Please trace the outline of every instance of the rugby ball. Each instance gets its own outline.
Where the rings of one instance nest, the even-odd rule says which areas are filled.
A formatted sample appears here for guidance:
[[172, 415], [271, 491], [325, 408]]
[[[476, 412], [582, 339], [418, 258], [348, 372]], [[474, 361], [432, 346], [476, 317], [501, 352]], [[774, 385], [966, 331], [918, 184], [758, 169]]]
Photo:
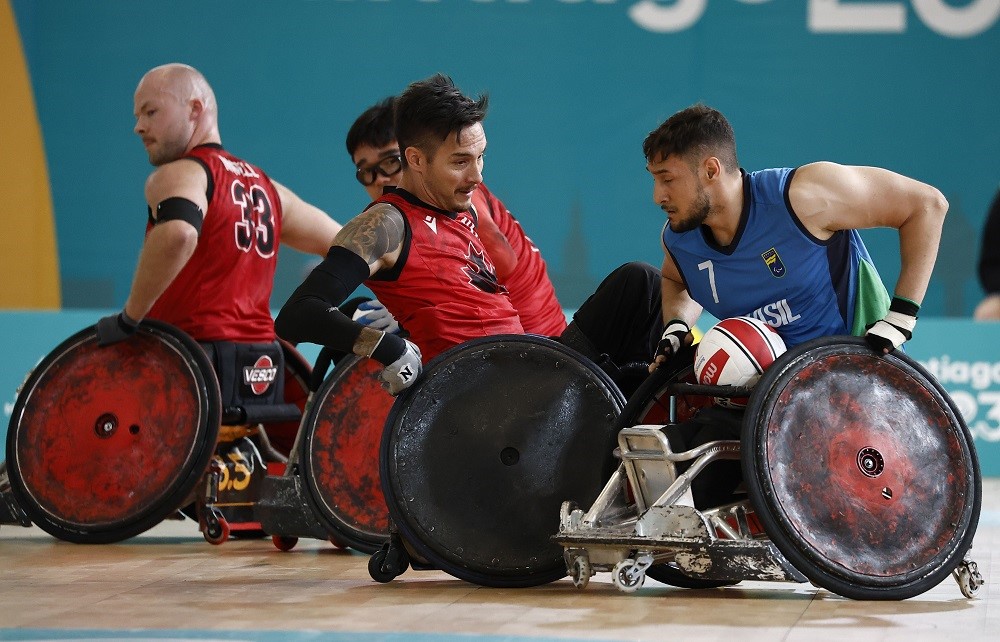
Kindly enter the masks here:
[[[786, 348], [782, 339], [770, 326], [753, 317], [734, 317], [722, 320], [706, 332], [697, 346], [695, 357], [695, 373], [698, 383], [708, 385], [754, 386], [764, 372]], [[747, 406], [747, 398], [730, 398], [717, 397], [714, 402], [723, 407], [740, 408]]]

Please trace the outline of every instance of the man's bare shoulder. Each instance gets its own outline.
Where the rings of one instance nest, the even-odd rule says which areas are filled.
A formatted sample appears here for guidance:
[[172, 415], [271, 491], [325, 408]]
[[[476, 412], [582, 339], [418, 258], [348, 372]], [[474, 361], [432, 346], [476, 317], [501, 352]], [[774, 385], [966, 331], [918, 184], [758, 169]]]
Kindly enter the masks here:
[[[205, 194], [208, 184], [207, 174], [203, 166], [193, 159], [183, 158], [157, 167], [146, 179], [145, 190], [147, 201], [151, 204], [155, 204], [167, 198], [174, 196], [180, 196], [196, 202], [205, 200]], [[200, 199], [192, 198], [200, 194]]]

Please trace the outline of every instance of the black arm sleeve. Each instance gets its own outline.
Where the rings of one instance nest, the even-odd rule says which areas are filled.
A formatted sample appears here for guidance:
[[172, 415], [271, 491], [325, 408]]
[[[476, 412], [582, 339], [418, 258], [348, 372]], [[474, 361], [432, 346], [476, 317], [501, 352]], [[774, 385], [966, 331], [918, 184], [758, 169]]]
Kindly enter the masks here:
[[341, 246], [333, 246], [325, 258], [293, 293], [281, 309], [275, 321], [275, 328], [277, 335], [290, 342], [308, 342], [327, 346], [349, 354], [363, 326], [355, 322], [338, 310], [336, 306], [343, 302], [369, 275], [369, 266], [361, 257]]
[[978, 267], [978, 271], [981, 284], [987, 294], [1000, 293], [1000, 191], [998, 191], [988, 212], [982, 240], [981, 252]]

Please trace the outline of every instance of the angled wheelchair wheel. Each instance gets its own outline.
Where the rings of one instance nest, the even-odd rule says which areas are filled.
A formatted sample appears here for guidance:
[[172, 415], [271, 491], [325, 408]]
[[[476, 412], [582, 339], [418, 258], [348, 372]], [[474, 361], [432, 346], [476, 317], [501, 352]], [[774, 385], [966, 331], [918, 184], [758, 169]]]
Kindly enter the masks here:
[[82, 543], [110, 543], [142, 533], [176, 511], [193, 490], [206, 469], [216, 444], [221, 413], [218, 383], [203, 349], [182, 331], [163, 323], [145, 320], [131, 339], [101, 348], [97, 344], [94, 325], [71, 336], [45, 357], [29, 376], [16, 400], [7, 434], [7, 458], [14, 497], [35, 524], [59, 539]]
[[947, 393], [916, 362], [900, 351], [878, 357], [860, 338], [828, 337], [804, 344], [787, 352], [764, 374], [752, 396], [743, 422], [743, 466], [749, 494], [768, 535], [787, 559], [816, 585], [855, 600], [899, 600], [915, 596], [937, 585], [955, 569], [971, 545], [979, 519], [982, 489], [979, 465], [971, 435]]
[[[284, 403], [293, 404], [304, 412], [309, 393], [309, 385], [312, 369], [311, 364], [290, 344], [283, 340], [279, 339], [285, 362], [284, 384], [285, 386], [283, 399]], [[301, 423], [293, 421], [286, 422], [272, 422], [264, 425], [265, 431], [271, 444], [278, 452], [287, 457], [291, 451]]]
[[678, 423], [691, 418], [700, 408], [712, 405], [712, 398], [701, 395], [682, 395], [672, 393], [668, 387], [676, 382], [696, 383], [693, 368], [695, 346], [690, 346], [681, 350], [676, 356], [647, 377], [628, 400], [616, 422], [616, 430], [640, 424], [657, 424]]
[[[675, 394], [668, 388], [676, 382], [696, 383], [693, 366], [695, 346], [685, 348], [665, 365], [660, 367], [643, 382], [629, 399], [616, 422], [616, 432], [626, 427], [643, 424], [658, 424], [677, 423], [690, 419], [698, 409], [712, 405], [712, 398], [707, 396]], [[657, 564], [648, 568], [646, 573], [649, 577], [662, 583], [681, 588], [704, 589], [733, 585], [739, 582], [702, 579], [689, 576], [672, 564]]]
[[434, 566], [468, 582], [495, 587], [527, 587], [554, 581], [567, 574], [561, 547], [550, 539], [558, 530], [559, 509], [564, 500], [590, 505], [602, 489], [614, 438], [613, 424], [624, 403], [619, 390], [596, 365], [554, 341], [538, 337], [505, 335], [467, 342], [436, 357], [426, 367], [420, 381], [396, 400], [385, 425], [380, 457], [382, 484], [390, 514], [405, 541]]
[[388, 512], [380, 485], [378, 460], [381, 435], [394, 398], [380, 387], [378, 379], [381, 367], [376, 361], [351, 355], [340, 361], [318, 390], [303, 423], [302, 472], [307, 498], [320, 520], [337, 542], [367, 553], [377, 551], [389, 537]]

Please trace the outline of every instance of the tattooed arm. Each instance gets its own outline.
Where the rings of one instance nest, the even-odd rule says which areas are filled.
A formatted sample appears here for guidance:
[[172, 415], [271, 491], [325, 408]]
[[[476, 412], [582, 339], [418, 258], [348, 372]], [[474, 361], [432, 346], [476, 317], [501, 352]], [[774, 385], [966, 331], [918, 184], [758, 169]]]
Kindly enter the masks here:
[[278, 335], [292, 343], [309, 342], [328, 346], [337, 350], [372, 357], [387, 365], [399, 358], [406, 348], [405, 340], [356, 323], [337, 309], [363, 281], [381, 269], [392, 267], [400, 255], [404, 238], [404, 221], [400, 212], [386, 203], [377, 203], [347, 223], [337, 236], [327, 256], [296, 290], [282, 308], [274, 324]]
[[339, 232], [332, 245], [343, 247], [362, 258], [369, 266], [369, 277], [380, 270], [392, 267], [400, 255], [404, 238], [404, 221], [401, 213], [388, 203], [376, 203], [351, 221]]

